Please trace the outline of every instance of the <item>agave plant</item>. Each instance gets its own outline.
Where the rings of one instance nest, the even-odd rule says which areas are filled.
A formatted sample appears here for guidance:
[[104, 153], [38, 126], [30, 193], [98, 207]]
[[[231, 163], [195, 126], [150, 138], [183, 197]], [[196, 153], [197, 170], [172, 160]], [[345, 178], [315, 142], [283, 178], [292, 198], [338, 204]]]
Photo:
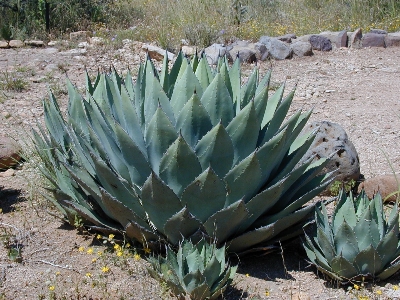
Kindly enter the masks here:
[[399, 218], [397, 210], [397, 204], [393, 207], [388, 218], [385, 217], [381, 196], [378, 194], [370, 201], [363, 190], [355, 199], [351, 193], [348, 197], [342, 189], [330, 223], [326, 208], [322, 203], [320, 209], [316, 209], [315, 215], [316, 229], [313, 240], [306, 236], [305, 249], [308, 257], [319, 270], [338, 280], [377, 279], [385, 279], [397, 272], [400, 268], [399, 257], [400, 253], [399, 234]]
[[179, 244], [179, 248], [176, 254], [171, 248], [167, 247], [166, 256], [165, 258], [161, 256], [148, 258], [152, 268], [147, 268], [151, 276], [161, 282], [164, 282], [174, 295], [178, 297], [182, 297], [189, 296], [192, 300], [215, 299], [222, 294], [232, 281], [236, 272], [237, 266], [232, 267], [226, 262], [225, 255], [225, 246], [217, 248], [216, 244], [208, 243], [203, 239], [194, 245], [189, 241], [186, 240]]
[[52, 200], [70, 221], [77, 215], [98, 230], [123, 232], [127, 237], [148, 245], [154, 242], [163, 241], [176, 245], [184, 238], [198, 241], [204, 236], [214, 240], [219, 244], [227, 243], [229, 251], [240, 252], [258, 245], [269, 245], [275, 240], [291, 236], [298, 232], [314, 206], [304, 204], [324, 190], [331, 180], [331, 174], [320, 174], [327, 161], [310, 159], [302, 164], [298, 163], [312, 143], [315, 133], [300, 134], [311, 113], [299, 111], [285, 121], [295, 91], [283, 98], [284, 84], [272, 96], [268, 97], [270, 72], [260, 80], [257, 67], [242, 87], [239, 59], [231, 67], [225, 58], [220, 59], [215, 69], [209, 66], [204, 55], [189, 60], [180, 53], [169, 72], [167, 58], [159, 72], [150, 59], [141, 65], [135, 82], [129, 71], [124, 79], [114, 70], [109, 74], [99, 73], [93, 84], [87, 74], [86, 85], [86, 98], [68, 81], [69, 105], [65, 119], [54, 96], [44, 103], [46, 129], [34, 134], [35, 142], [43, 161], [41, 170], [51, 183]]

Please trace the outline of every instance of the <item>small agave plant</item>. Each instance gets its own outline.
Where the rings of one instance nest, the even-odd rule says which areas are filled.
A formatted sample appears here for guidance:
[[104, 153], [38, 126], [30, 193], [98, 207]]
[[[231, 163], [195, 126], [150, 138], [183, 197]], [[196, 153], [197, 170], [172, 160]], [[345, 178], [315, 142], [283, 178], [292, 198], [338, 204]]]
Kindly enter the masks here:
[[183, 298], [188, 295], [192, 300], [215, 299], [224, 292], [226, 288], [230, 285], [236, 272], [237, 266], [231, 266], [226, 262], [225, 253], [225, 246], [217, 248], [216, 244], [209, 243], [202, 239], [196, 244], [186, 240], [179, 244], [179, 248], [177, 252], [167, 246], [166, 257], [161, 256], [148, 258], [152, 268], [147, 268], [151, 276], [161, 282], [165, 283], [172, 293], [179, 298]]
[[231, 67], [225, 58], [221, 58], [215, 68], [208, 64], [205, 55], [188, 60], [180, 53], [170, 70], [166, 58], [160, 73], [150, 59], [141, 65], [135, 81], [129, 71], [123, 78], [115, 70], [107, 74], [99, 73], [93, 83], [87, 75], [85, 97], [68, 81], [69, 105], [66, 114], [62, 113], [53, 94], [44, 104], [44, 111], [46, 128], [34, 133], [36, 146], [42, 159], [41, 170], [50, 182], [51, 199], [71, 223], [77, 214], [87, 224], [98, 230], [123, 233], [129, 238], [149, 246], [161, 241], [176, 245], [184, 238], [199, 241], [203, 236], [220, 244], [226, 244], [229, 251], [239, 253], [252, 248], [270, 246], [274, 241], [297, 235], [315, 206], [305, 204], [323, 190], [331, 181], [331, 174], [320, 174], [328, 160], [324, 159], [299, 163], [313, 141], [315, 133], [300, 134], [312, 112], [298, 112], [286, 118], [295, 91], [284, 97], [284, 84], [269, 98], [269, 72], [261, 80], [256, 67], [246, 84], [242, 85], [239, 59]]
[[397, 210], [397, 204], [393, 207], [388, 218], [385, 217], [381, 196], [378, 194], [370, 201], [363, 190], [355, 199], [350, 192], [349, 196], [342, 190], [340, 194], [330, 223], [328, 217], [327, 210], [322, 202], [320, 209], [315, 210], [316, 231], [312, 239], [307, 236], [304, 245], [308, 258], [318, 269], [333, 278], [339, 280], [352, 280], [385, 279], [397, 272], [400, 268], [399, 218]]

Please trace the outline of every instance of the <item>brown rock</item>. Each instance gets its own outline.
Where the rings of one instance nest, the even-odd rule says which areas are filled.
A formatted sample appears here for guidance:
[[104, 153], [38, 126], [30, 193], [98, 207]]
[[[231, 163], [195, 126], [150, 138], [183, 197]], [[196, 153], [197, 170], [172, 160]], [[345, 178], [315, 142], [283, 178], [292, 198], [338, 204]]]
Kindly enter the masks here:
[[362, 47], [385, 47], [385, 35], [377, 33], [372, 33], [368, 32], [370, 33], [365, 34], [362, 39]]
[[362, 32], [361, 28], [359, 28], [351, 34], [349, 43], [351, 47], [352, 48], [356, 49], [360, 49], [362, 44], [361, 39], [362, 41]]
[[296, 292], [298, 293], [294, 293], [291, 298], [293, 300], [309, 300], [311, 299], [309, 295], [307, 293], [303, 292]]
[[191, 56], [195, 55], [195, 54], [197, 50], [198, 49], [194, 46], [182, 46], [181, 51], [182, 49], [183, 54], [185, 54], [187, 56]]
[[168, 52], [165, 50], [156, 46], [150, 45], [143, 45], [142, 48], [144, 50], [148, 53], [151, 59], [156, 59], [154, 60], [162, 61], [164, 57], [165, 54], [167, 53], [168, 57], [168, 58], [171, 62], [173, 60], [175, 55], [172, 53]]
[[6, 171], [2, 172], [0, 172], [0, 176], [3, 177], [11, 177], [15, 175], [15, 170], [11, 169], [7, 169]]
[[0, 41], [0, 48], [9, 48], [9, 46], [8, 42], [4, 41]]
[[24, 43], [20, 40], [13, 40], [9, 41], [9, 46], [12, 48], [20, 48], [24, 46]]
[[79, 32], [74, 32], [70, 33], [70, 40], [74, 41], [79, 42], [87, 41], [91, 36], [91, 32], [89, 31], [77, 31]]
[[[397, 195], [391, 195], [400, 190], [399, 185], [397, 181], [398, 179], [400, 183], [400, 175], [396, 176], [392, 174], [393, 175], [380, 175], [366, 180], [359, 185], [358, 189], [359, 193], [363, 188], [370, 199], [378, 192], [379, 192], [384, 200], [389, 201], [396, 201]], [[397, 176], [397, 180], [396, 179]]]
[[346, 47], [348, 46], [348, 39], [347, 32], [348, 31], [344, 30], [340, 32], [339, 32], [337, 37], [336, 46], [337, 48]]
[[24, 42], [25, 44], [25, 45], [29, 46], [38, 47], [42, 47], [44, 46], [44, 42], [40, 40], [28, 40]]
[[280, 36], [276, 38], [282, 41], [287, 43], [291, 43], [292, 41], [292, 39], [296, 39], [297, 38], [295, 34], [288, 34], [281, 36]]
[[21, 149], [19, 145], [12, 139], [4, 136], [0, 136], [0, 169], [7, 169], [15, 165], [21, 160], [21, 156], [20, 155]]
[[389, 33], [389, 34], [385, 36], [385, 43], [386, 47], [399, 47], [400, 45], [400, 32], [396, 32], [394, 33]]

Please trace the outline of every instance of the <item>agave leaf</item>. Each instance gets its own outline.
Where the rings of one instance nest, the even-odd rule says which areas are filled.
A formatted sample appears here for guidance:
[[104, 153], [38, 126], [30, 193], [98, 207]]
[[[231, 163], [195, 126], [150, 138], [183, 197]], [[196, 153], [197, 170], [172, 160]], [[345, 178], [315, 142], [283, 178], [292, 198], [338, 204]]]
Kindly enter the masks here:
[[343, 223], [339, 226], [335, 235], [334, 240], [336, 252], [342, 256], [350, 262], [353, 262], [355, 257], [359, 252], [358, 244], [357, 242], [357, 238], [351, 226], [343, 219]]
[[169, 81], [168, 66], [168, 62], [169, 62], [168, 58], [167, 49], [164, 56], [164, 57], [162, 66], [160, 74], [160, 83], [164, 90], [166, 94], [167, 93], [169, 89]]
[[177, 119], [176, 125], [176, 129], [180, 131], [182, 135], [189, 145], [194, 149], [201, 138], [208, 132], [212, 129], [212, 126], [210, 118], [206, 110], [202, 104], [197, 94], [194, 94], [185, 105], [182, 110]]
[[212, 124], [214, 126], [221, 122], [224, 127], [225, 127], [230, 123], [234, 116], [233, 103], [229, 92], [221, 75], [218, 73], [214, 78], [209, 85], [205, 90], [201, 98], [201, 101], [209, 116]]
[[395, 226], [394, 228], [385, 235], [376, 248], [377, 254], [378, 252], [382, 260], [382, 267], [386, 267], [388, 263], [392, 261], [393, 258], [397, 258], [393, 255], [398, 251], [398, 238], [399, 230], [398, 226]]
[[130, 71], [128, 68], [128, 71], [125, 77], [124, 83], [125, 87], [130, 99], [131, 99], [133, 104], [135, 103], [135, 91], [132, 76]]
[[225, 184], [215, 173], [211, 168], [207, 168], [204, 172], [197, 177], [184, 191], [181, 197], [181, 203], [186, 206], [193, 215], [203, 223], [213, 214], [217, 211], [220, 211], [224, 207], [226, 198], [226, 191]]
[[[188, 273], [195, 273], [200, 270], [200, 259], [199, 254], [200, 254], [197, 248], [195, 247], [194, 247], [192, 252], [188, 254], [185, 258], [186, 262], [188, 266]], [[204, 274], [201, 275], [204, 276]]]
[[218, 124], [201, 139], [196, 146], [195, 151], [197, 155], [203, 170], [208, 169], [206, 168], [211, 167], [217, 175], [223, 178], [232, 166], [234, 155], [234, 148], [231, 140], [228, 134], [222, 124]]
[[159, 175], [159, 168], [160, 162], [162, 157], [169, 147], [178, 137], [174, 128], [170, 121], [166, 115], [160, 107], [159, 107], [150, 122], [146, 132], [146, 138], [147, 150], [151, 166], [155, 173]]
[[369, 206], [368, 208], [368, 204], [366, 204], [368, 209], [364, 210], [364, 214], [360, 217], [355, 227], [354, 226], [354, 231], [356, 235], [358, 238], [358, 243], [360, 251], [364, 250], [370, 246], [373, 242], [372, 236], [371, 227], [374, 224], [371, 224], [372, 220], [371, 212]]
[[335, 244], [334, 243], [333, 235], [329, 221], [329, 219], [325, 204], [321, 201], [321, 209], [316, 209], [315, 212], [315, 220], [318, 227], [319, 228], [323, 230], [331, 245]]
[[233, 107], [233, 94], [231, 80], [229, 75], [229, 71], [228, 67], [229, 67], [227, 63], [225, 63], [220, 67], [219, 72], [219, 73], [224, 80], [225, 85], [228, 90], [232, 104], [232, 109]]
[[257, 67], [255, 67], [247, 82], [241, 89], [241, 109], [243, 109], [254, 97], [256, 91], [258, 80], [258, 76], [259, 72]]
[[370, 246], [363, 250], [358, 253], [354, 260], [354, 264], [358, 269], [358, 274], [369, 274], [373, 275], [376, 274], [381, 271], [384, 266], [382, 265], [382, 261], [379, 255], [379, 254], [371, 244]]
[[154, 233], [152, 229], [147, 229], [150, 226], [146, 226], [147, 228], [145, 228], [141, 226], [137, 223], [133, 221], [131, 221], [125, 226], [124, 230], [127, 238], [134, 239], [135, 239], [143, 244], [147, 244], [151, 241], [155, 240], [159, 240], [159, 236]]
[[217, 260], [217, 259], [214, 255], [209, 262], [208, 260], [208, 262], [206, 268], [205, 268], [203, 273], [206, 280], [208, 287], [212, 287], [214, 283], [220, 275], [221, 273], [221, 267], [223, 271], [224, 264], [225, 266], [225, 261], [221, 262]]
[[347, 198], [346, 194], [342, 191], [340, 195], [339, 193], [339, 199], [333, 214], [332, 219], [333, 233], [336, 235], [337, 232], [342, 223], [346, 221], [353, 229], [356, 224], [356, 217], [355, 208], [352, 199], [352, 197]]
[[268, 101], [268, 86], [265, 86], [259, 93], [258, 92], [254, 98], [254, 102], [256, 114], [258, 122], [258, 126], [259, 130], [261, 128], [261, 124], [264, 116]]
[[386, 232], [386, 223], [384, 217], [383, 206], [383, 202], [381, 197], [379, 193], [375, 195], [375, 197], [371, 200], [370, 204], [372, 219], [376, 222], [379, 235], [377, 237], [380, 241], [383, 237]]
[[386, 269], [376, 276], [381, 280], [384, 280], [395, 274], [395, 273], [399, 271], [400, 267], [400, 261], [395, 262], [397, 263], [391, 265]]
[[331, 262], [332, 271], [337, 274], [341, 277], [346, 279], [350, 279], [358, 274], [358, 271], [356, 267], [351, 263], [344, 257], [344, 256], [340, 255], [334, 258]]
[[182, 210], [178, 212], [165, 222], [164, 229], [163, 229], [168, 239], [171, 243], [175, 245], [182, 241], [185, 237], [189, 237], [195, 233], [202, 226], [200, 222], [192, 216], [187, 208], [183, 208]]
[[318, 244], [317, 248], [306, 233], [305, 235], [306, 242], [305, 244], [307, 247], [305, 249], [309, 258], [310, 258], [315, 265], [319, 267], [323, 270], [329, 272], [333, 271], [332, 270], [332, 269], [324, 255], [324, 249], [322, 249]]
[[239, 112], [226, 128], [226, 130], [230, 136], [234, 147], [234, 165], [235, 165], [242, 160], [252, 153], [256, 147], [257, 142], [258, 138], [258, 123], [253, 101], [251, 101], [244, 109]]
[[217, 299], [226, 289], [228, 285], [232, 282], [237, 269], [237, 265], [232, 267], [226, 268], [225, 270], [214, 283], [210, 290], [212, 295], [210, 299], [210, 300], [215, 299]]
[[187, 101], [191, 98], [194, 93], [198, 94], [201, 99], [203, 93], [203, 89], [200, 84], [198, 80], [191, 67], [186, 67], [185, 71], [175, 84], [173, 92], [170, 101], [171, 106], [175, 116], [177, 117]]
[[[157, 229], [163, 232], [164, 227], [166, 223], [169, 219], [183, 208], [178, 198], [170, 188], [161, 181], [153, 171], [144, 184], [142, 188], [142, 196], [141, 194], [143, 208], [147, 213], [149, 218]], [[164, 233], [166, 236], [167, 234], [165, 231]]]
[[241, 224], [248, 216], [248, 212], [243, 201], [240, 200], [219, 211], [214, 214], [204, 223], [204, 227], [207, 233], [216, 240], [217, 243], [221, 243], [227, 240], [234, 232], [239, 229]]
[[159, 176], [174, 192], [179, 198], [183, 191], [202, 171], [202, 169], [196, 155], [190, 147], [185, 141], [181, 135], [177, 139], [167, 150], [161, 159], [159, 170]]
[[270, 80], [272, 72], [270, 71], [272, 70], [268, 70], [266, 74], [265, 74], [263, 78], [258, 85], [256, 90], [255, 95], [257, 95], [262, 92], [266, 87], [268, 92]]
[[240, 60], [236, 59], [229, 71], [229, 77], [231, 82], [232, 88], [233, 97], [232, 98], [233, 102], [237, 104], [237, 112], [240, 111], [241, 93], [241, 79]]
[[327, 261], [331, 261], [336, 255], [335, 248], [334, 250], [333, 245], [331, 242], [331, 237], [327, 236], [324, 231], [320, 228], [317, 228], [317, 236], [318, 244], [323, 253], [326, 258]]
[[[192, 290], [193, 292], [196, 288], [206, 284], [204, 276], [201, 274], [199, 270], [195, 271], [197, 272], [191, 273], [187, 273], [183, 278], [183, 282], [185, 287], [185, 291], [189, 294], [191, 295], [191, 299], [195, 299], [192, 296]], [[205, 299], [203, 298], [199, 298], [199, 300], [201, 299]]]
[[394, 229], [397, 230], [398, 230], [399, 218], [398, 208], [397, 201], [392, 208], [392, 209], [387, 221], [387, 232]]
[[199, 81], [200, 85], [201, 85], [203, 90], [206, 90], [213, 78], [210, 76], [211, 74], [209, 70], [208, 71], [209, 66], [205, 57], [201, 57], [201, 58], [195, 71], [195, 74]]
[[[109, 76], [105, 76], [105, 97], [110, 108], [112, 114], [114, 118], [117, 122], [122, 123], [123, 113], [121, 105], [121, 103], [120, 84], [118, 88], [118, 84], [117, 82], [112, 80]], [[114, 79], [115, 79], [120, 76], [118, 76], [114, 71]]]
[[84, 107], [82, 104], [83, 101], [87, 101], [83, 99], [83, 98], [68, 79], [67, 82], [67, 86], [69, 99], [68, 112], [70, 119], [74, 120], [75, 124], [75, 125], [85, 137], [88, 133], [86, 118]]
[[267, 108], [265, 109], [265, 113], [262, 120], [261, 125], [261, 129], [267, 128], [269, 123], [272, 119], [273, 118], [278, 106], [280, 103], [283, 96], [285, 86], [283, 83], [276, 91], [271, 97], [269, 97], [267, 104]]
[[257, 192], [260, 188], [260, 185], [262, 177], [262, 173], [259, 162], [255, 153], [254, 153], [249, 156], [243, 160], [230, 171], [228, 173], [224, 178], [226, 182], [228, 191], [226, 206], [227, 206], [241, 199], [245, 202], [248, 202]]

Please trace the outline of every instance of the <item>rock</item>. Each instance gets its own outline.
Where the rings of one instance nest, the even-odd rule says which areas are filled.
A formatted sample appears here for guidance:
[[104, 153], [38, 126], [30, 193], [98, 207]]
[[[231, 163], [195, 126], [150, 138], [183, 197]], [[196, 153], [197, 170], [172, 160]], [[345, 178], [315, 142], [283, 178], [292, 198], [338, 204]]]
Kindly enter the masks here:
[[393, 33], [388, 33], [385, 37], [385, 43], [386, 47], [399, 47], [400, 45], [400, 32], [397, 32]]
[[0, 41], [0, 48], [9, 48], [9, 46], [8, 42], [4, 41]]
[[256, 52], [255, 50], [250, 48], [249, 45], [250, 43], [246, 41], [238, 41], [234, 43], [229, 47], [229, 53], [232, 58], [239, 56], [240, 62], [252, 63], [256, 61], [257, 60], [256, 56]]
[[360, 49], [362, 44], [362, 32], [361, 28], [359, 28], [351, 34], [349, 42], [349, 46], [352, 48], [356, 49]]
[[368, 32], [370, 33], [379, 34], [387, 35], [388, 33], [387, 31], [379, 29], [372, 29]]
[[305, 42], [309, 42], [309, 37], [310, 39], [311, 34], [307, 35], [305, 35], [303, 36], [297, 37], [296, 42], [300, 41]]
[[294, 54], [299, 57], [308, 56], [314, 55], [313, 54], [311, 44], [308, 42], [301, 41], [297, 41], [293, 43], [290, 46]]
[[385, 37], [383, 34], [373, 33], [367, 33], [363, 36], [362, 41], [362, 47], [385, 47]]
[[182, 46], [181, 51], [182, 49], [183, 54], [187, 56], [191, 56], [195, 55], [195, 54], [197, 50], [197, 48], [193, 46]]
[[226, 47], [222, 44], [216, 44], [216, 43], [204, 49], [205, 54], [207, 58], [208, 63], [211, 64], [216, 64], [218, 60], [218, 57], [222, 56], [227, 55], [228, 60], [232, 60], [232, 57], [231, 57], [229, 52]]
[[8, 137], [2, 136], [0, 136], [0, 169], [7, 169], [11, 167], [16, 165], [21, 159], [20, 153], [21, 151], [21, 147], [12, 139]]
[[62, 51], [64, 52], [59, 52], [60, 55], [71, 56], [79, 56], [86, 55], [87, 51], [86, 49], [70, 49], [72, 50]]
[[78, 44], [78, 48], [87, 48], [89, 45], [89, 43], [87, 42], [81, 42]]
[[258, 43], [252, 43], [248, 45], [253, 48], [255, 50], [256, 54], [256, 59], [262, 61], [266, 61], [269, 56], [269, 52], [265, 45], [261, 43], [257, 42]]
[[163, 60], [166, 53], [167, 53], [168, 57], [168, 58], [171, 62], [173, 60], [175, 56], [174, 54], [170, 52], [166, 52], [166, 50], [159, 47], [147, 44], [146, 44], [142, 46], [142, 49], [146, 51], [150, 57], [150, 58], [156, 60], [161, 61]]
[[41, 51], [45, 54], [53, 54], [58, 52], [60, 51], [56, 48], [46, 48]]
[[290, 58], [292, 54], [292, 51], [289, 46], [285, 43], [281, 41], [276, 38], [272, 38], [267, 36], [262, 36], [259, 41], [259, 43], [264, 44], [266, 47], [268, 51], [270, 56], [276, 59], [281, 60], [288, 58]]
[[303, 292], [295, 292], [291, 297], [290, 299], [293, 300], [309, 300], [311, 299], [309, 295], [307, 293]]
[[327, 37], [320, 35], [311, 35], [309, 39], [309, 41], [313, 50], [324, 51], [330, 51], [332, 50], [332, 46], [331, 42]]
[[42, 47], [44, 46], [44, 42], [40, 40], [27, 40], [23, 42], [25, 43], [25, 45], [29, 46], [38, 47]]
[[328, 157], [332, 154], [335, 153], [326, 167], [324, 168], [324, 172], [328, 172], [336, 170], [336, 181], [348, 181], [353, 180], [357, 181], [360, 177], [360, 164], [357, 152], [344, 129], [339, 124], [326, 121], [322, 121], [318, 122], [313, 122], [302, 131], [307, 132], [319, 128], [315, 138], [312, 144], [307, 152], [301, 160], [303, 162], [313, 156], [324, 158]]
[[321, 36], [326, 37], [331, 43], [332, 48], [335, 48], [337, 43], [338, 37], [340, 32], [336, 32], [326, 31], [321, 33], [317, 35]]
[[74, 32], [70, 33], [70, 40], [77, 42], [83, 42], [88, 40], [91, 36], [91, 32], [89, 31], [77, 31], [79, 32]]
[[338, 34], [336, 42], [336, 47], [339, 48], [344, 47], [348, 47], [348, 38], [347, 31], [345, 30], [341, 31]]
[[24, 43], [20, 40], [13, 40], [9, 41], [9, 46], [12, 48], [20, 48], [24, 46]]
[[94, 46], [103, 46], [105, 42], [105, 40], [103, 38], [99, 37], [92, 37], [90, 38], [89, 39], [89, 43]]
[[58, 41], [51, 41], [47, 43], [47, 46], [52, 47], [56, 46], [58, 43]]
[[276, 38], [279, 40], [287, 43], [291, 43], [293, 39], [296, 39], [296, 35], [294, 34], [285, 34], [287, 35], [279, 36]]
[[397, 195], [393, 195], [388, 198], [387, 197], [392, 194], [400, 190], [399, 185], [397, 180], [400, 182], [400, 175], [396, 176], [392, 174], [393, 175], [379, 175], [361, 182], [358, 188], [359, 193], [363, 188], [370, 199], [378, 192], [382, 195], [382, 199], [386, 199], [386, 201], [396, 201]]
[[11, 177], [15, 175], [15, 170], [13, 169], [7, 169], [6, 171], [2, 172], [0, 172], [0, 177]]

